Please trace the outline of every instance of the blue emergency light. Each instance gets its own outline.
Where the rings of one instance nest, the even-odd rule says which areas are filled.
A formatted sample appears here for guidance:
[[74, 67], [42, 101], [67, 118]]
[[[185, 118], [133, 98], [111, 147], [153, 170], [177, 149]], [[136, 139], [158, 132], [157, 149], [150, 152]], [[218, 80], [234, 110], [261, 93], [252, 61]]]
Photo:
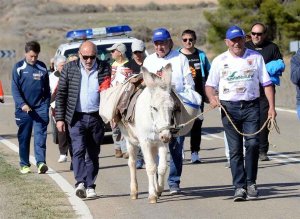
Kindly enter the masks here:
[[116, 26], [112, 26], [96, 28], [83, 29], [77, 30], [68, 31], [66, 35], [66, 38], [69, 40], [81, 40], [94, 38], [98, 36], [110, 36], [126, 34], [128, 32], [132, 31], [131, 27], [128, 25], [120, 25]]

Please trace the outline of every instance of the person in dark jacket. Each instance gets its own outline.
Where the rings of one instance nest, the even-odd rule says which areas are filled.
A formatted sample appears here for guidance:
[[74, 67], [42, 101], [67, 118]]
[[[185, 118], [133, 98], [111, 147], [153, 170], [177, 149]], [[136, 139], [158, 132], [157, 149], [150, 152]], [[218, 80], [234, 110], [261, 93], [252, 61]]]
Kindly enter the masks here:
[[[245, 43], [246, 48], [254, 50], [260, 53], [263, 57], [269, 75], [272, 81], [273, 85], [274, 92], [275, 94], [275, 85], [280, 86], [280, 77], [285, 68], [285, 64], [284, 64], [282, 56], [278, 47], [275, 43], [267, 40], [267, 27], [263, 24], [258, 22], [252, 25], [251, 30], [251, 40]], [[259, 134], [259, 142], [260, 140], [259, 149], [259, 161], [269, 161], [269, 157], [267, 155], [269, 148], [269, 141], [268, 139], [269, 135], [269, 131], [266, 126]], [[264, 124], [268, 117], [268, 112], [269, 106], [268, 101], [265, 95], [261, 85], [260, 90], [261, 95], [259, 99], [260, 103], [260, 127]]]
[[72, 159], [74, 176], [76, 181], [75, 186], [75, 192], [78, 197], [83, 198], [95, 198], [97, 195], [95, 191], [95, 181], [97, 177], [99, 168], [99, 161], [100, 147], [104, 134], [104, 124], [99, 114], [100, 92], [110, 79], [110, 66], [107, 62], [98, 60], [97, 55], [97, 48], [95, 44], [90, 41], [86, 41], [81, 44], [78, 54], [80, 59], [65, 64], [61, 73], [58, 88], [56, 99], [56, 108], [55, 115], [58, 132], [64, 132], [67, 124], [72, 142], [73, 159]]
[[296, 98], [296, 103], [298, 119], [300, 120], [300, 49], [298, 49], [297, 53], [292, 57], [291, 62], [291, 74], [290, 78], [292, 82], [296, 87], [296, 93], [297, 91]]
[[[186, 56], [189, 61], [189, 65], [191, 70], [193, 79], [195, 84], [195, 89], [202, 97], [201, 110], [203, 113], [205, 97], [206, 99], [204, 85], [208, 76], [210, 68], [210, 64], [207, 58], [205, 53], [201, 50], [195, 47], [196, 41], [197, 40], [195, 31], [187, 29], [183, 31], [181, 36], [182, 38], [182, 42], [183, 48], [179, 49], [179, 51]], [[201, 159], [199, 154], [201, 142], [201, 132], [202, 128], [203, 118], [197, 118], [194, 122], [193, 126], [190, 132], [190, 141], [191, 159], [191, 163], [201, 163]]]
[[46, 164], [46, 150], [47, 128], [49, 121], [50, 90], [49, 83], [49, 78], [46, 66], [43, 62], [37, 60], [40, 52], [40, 44], [35, 41], [30, 41], [25, 44], [25, 59], [22, 60], [16, 63], [12, 72], [12, 93], [15, 103], [15, 118], [18, 129], [19, 152], [20, 160], [20, 173], [25, 174], [31, 172], [29, 158], [31, 133], [34, 128], [34, 152], [39, 175], [47, 172], [48, 168]]

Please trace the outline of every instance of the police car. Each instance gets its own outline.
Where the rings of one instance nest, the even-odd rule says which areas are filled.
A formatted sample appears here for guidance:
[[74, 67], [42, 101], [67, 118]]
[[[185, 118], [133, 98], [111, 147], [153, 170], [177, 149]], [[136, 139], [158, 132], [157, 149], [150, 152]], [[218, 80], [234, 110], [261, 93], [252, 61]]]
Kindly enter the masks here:
[[113, 61], [110, 58], [110, 53], [106, 49], [110, 47], [116, 43], [122, 43], [126, 45], [126, 55], [130, 60], [131, 56], [131, 44], [136, 38], [128, 36], [128, 33], [132, 31], [131, 27], [127, 25], [120, 25], [116, 26], [111, 26], [96, 28], [73, 30], [67, 32], [66, 37], [69, 42], [60, 45], [57, 50], [55, 55], [63, 55], [67, 57], [67, 58], [71, 55], [78, 54], [79, 47], [84, 40], [88, 40], [93, 42], [97, 47], [98, 53], [97, 57], [101, 60], [106, 60]]

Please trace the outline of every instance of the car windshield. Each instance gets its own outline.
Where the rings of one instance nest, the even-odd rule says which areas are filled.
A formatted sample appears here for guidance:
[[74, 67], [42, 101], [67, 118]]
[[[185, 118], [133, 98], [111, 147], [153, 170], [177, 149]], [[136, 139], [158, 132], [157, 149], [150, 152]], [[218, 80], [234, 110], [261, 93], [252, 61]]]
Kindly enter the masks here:
[[[110, 52], [106, 50], [108, 48], [112, 46], [114, 44], [108, 44], [104, 45], [98, 45], [97, 47], [98, 53], [97, 57], [101, 60], [109, 60], [107, 61], [112, 62]], [[66, 50], [64, 55], [68, 58], [69, 56], [74, 54], [78, 54], [78, 49], [80, 48], [76, 48], [72, 49]], [[127, 52], [126, 50], [126, 55], [128, 59], [130, 59], [132, 55], [131, 50], [131, 43], [124, 43], [126, 46]]]

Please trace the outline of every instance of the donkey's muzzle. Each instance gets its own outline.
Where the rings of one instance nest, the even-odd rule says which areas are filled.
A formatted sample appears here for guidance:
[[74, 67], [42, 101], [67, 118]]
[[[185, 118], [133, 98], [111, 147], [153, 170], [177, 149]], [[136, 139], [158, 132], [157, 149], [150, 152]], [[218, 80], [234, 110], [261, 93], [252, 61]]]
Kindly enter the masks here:
[[163, 131], [159, 133], [159, 137], [162, 142], [165, 143], [169, 143], [171, 139], [172, 136], [170, 131], [168, 130], [163, 130]]

